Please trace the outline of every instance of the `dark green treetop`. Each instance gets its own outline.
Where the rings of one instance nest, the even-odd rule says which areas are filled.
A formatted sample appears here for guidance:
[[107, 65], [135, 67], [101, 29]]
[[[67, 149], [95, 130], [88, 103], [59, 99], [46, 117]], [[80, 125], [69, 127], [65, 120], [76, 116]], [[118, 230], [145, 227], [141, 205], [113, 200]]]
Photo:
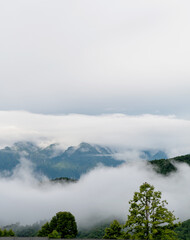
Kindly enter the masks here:
[[49, 224], [47, 221], [47, 223], [43, 225], [41, 229], [38, 233], [38, 236], [43, 237], [45, 237], [49, 235], [51, 237], [54, 235], [58, 236], [56, 237], [67, 238], [75, 238], [78, 232], [77, 229], [77, 225], [74, 216], [69, 212], [58, 212], [51, 220]]

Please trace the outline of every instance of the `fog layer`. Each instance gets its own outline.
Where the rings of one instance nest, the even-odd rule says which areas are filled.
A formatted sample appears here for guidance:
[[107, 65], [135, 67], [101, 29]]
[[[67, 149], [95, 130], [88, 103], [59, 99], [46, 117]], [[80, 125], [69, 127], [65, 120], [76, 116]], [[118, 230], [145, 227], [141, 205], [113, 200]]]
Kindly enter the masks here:
[[77, 145], [82, 142], [85, 142], [104, 145], [115, 148], [124, 153], [128, 148], [134, 151], [148, 149], [160, 149], [166, 151], [169, 157], [190, 153], [190, 120], [177, 118], [174, 116], [146, 115], [130, 116], [122, 114], [102, 115], [95, 116], [74, 114], [58, 116], [54, 115], [48, 115], [34, 114], [26, 112], [16, 112], [0, 111], [0, 146], [3, 147], [7, 145], [11, 145], [17, 141], [31, 141], [44, 146], [55, 142], [60, 144], [62, 148], [65, 148], [72, 145]]
[[111, 168], [99, 167], [85, 175], [76, 183], [65, 185], [48, 183], [48, 180], [42, 177], [40, 179], [33, 175], [32, 168], [26, 159], [22, 159], [21, 163], [12, 177], [8, 179], [0, 178], [1, 199], [0, 210], [1, 213], [0, 218], [1, 224], [20, 222], [24, 224], [32, 223], [39, 220], [49, 219], [59, 211], [69, 211], [75, 215], [77, 223], [79, 227], [89, 227], [106, 220], [115, 218], [125, 220], [127, 216], [129, 206], [128, 202], [133, 196], [134, 191], [138, 191], [140, 185], [146, 181], [155, 186], [156, 190], [162, 191], [164, 200], [165, 198], [169, 203], [168, 208], [175, 211], [175, 215], [182, 220], [190, 218], [190, 195], [189, 191], [190, 169], [187, 165], [179, 165], [177, 173], [173, 174], [168, 177], [164, 177], [156, 174], [152, 169], [143, 162], [138, 162], [131, 164], [124, 165], [118, 168]]

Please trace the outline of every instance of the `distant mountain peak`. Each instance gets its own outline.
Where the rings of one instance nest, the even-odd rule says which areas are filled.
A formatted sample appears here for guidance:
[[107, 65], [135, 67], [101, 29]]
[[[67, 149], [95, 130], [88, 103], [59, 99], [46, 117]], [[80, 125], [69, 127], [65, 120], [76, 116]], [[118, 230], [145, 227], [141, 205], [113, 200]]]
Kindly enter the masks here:
[[77, 146], [80, 147], [91, 147], [92, 145], [88, 143], [84, 142], [82, 142]]
[[160, 150], [144, 150], [143, 152], [142, 150], [141, 158], [148, 160], [154, 160], [163, 159], [167, 159], [168, 157], [166, 153], [164, 151]]
[[30, 152], [39, 151], [40, 148], [35, 144], [31, 142], [27, 141], [22, 141], [14, 143], [13, 148], [15, 150], [21, 152], [21, 151]]
[[70, 156], [74, 154], [79, 154], [79, 153], [83, 154], [100, 155], [111, 155], [113, 152], [108, 147], [104, 147], [96, 144], [91, 144], [84, 142], [81, 143], [77, 146], [72, 146], [68, 148], [65, 152], [68, 156]]

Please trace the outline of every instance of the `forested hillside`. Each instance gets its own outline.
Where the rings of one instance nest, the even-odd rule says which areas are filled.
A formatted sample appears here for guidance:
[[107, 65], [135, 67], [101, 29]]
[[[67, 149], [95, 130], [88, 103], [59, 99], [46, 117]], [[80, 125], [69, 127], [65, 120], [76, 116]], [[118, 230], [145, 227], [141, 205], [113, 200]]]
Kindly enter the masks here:
[[190, 155], [188, 154], [189, 155], [180, 156], [170, 159], [166, 159], [154, 160], [150, 161], [150, 164], [154, 167], [155, 171], [161, 174], [166, 175], [172, 172], [178, 171], [177, 170], [176, 163], [185, 163], [189, 165], [190, 165]]

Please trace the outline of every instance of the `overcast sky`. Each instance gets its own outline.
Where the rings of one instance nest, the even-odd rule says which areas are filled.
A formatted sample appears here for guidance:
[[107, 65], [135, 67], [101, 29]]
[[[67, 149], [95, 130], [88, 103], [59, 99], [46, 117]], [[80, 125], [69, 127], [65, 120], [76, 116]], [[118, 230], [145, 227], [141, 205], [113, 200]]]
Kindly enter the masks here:
[[189, 93], [190, 83], [189, 79], [190, 75], [189, 61], [190, 51], [190, 33], [189, 29], [190, 21], [189, 9], [190, 5], [189, 1], [182, 1], [170, 0], [166, 1], [138, 0], [129, 1], [123, 0], [98, 0], [94, 1], [84, 0], [7, 0], [0, 3], [0, 110], [23, 110], [36, 113], [61, 114], [75, 113], [86, 114], [118, 113], [133, 114], [160, 114], [164, 115], [173, 114], [184, 117], [189, 117], [189, 106], [190, 97]]

